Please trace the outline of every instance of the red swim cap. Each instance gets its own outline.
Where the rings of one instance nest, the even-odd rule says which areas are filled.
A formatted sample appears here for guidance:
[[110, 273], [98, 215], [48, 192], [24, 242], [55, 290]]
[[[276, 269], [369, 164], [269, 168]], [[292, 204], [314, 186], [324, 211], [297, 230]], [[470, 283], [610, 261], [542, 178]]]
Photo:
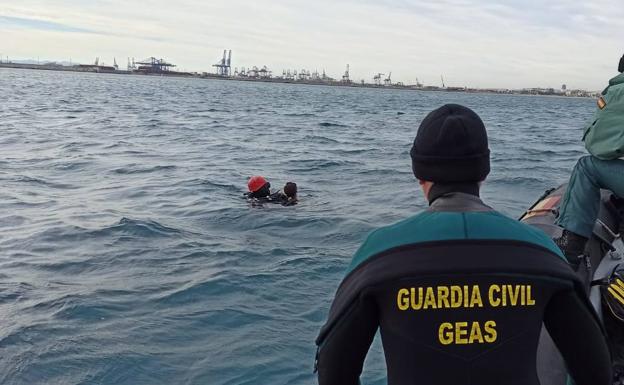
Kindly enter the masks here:
[[253, 176], [249, 179], [248, 184], [248, 188], [250, 192], [255, 192], [261, 188], [267, 183], [264, 177], [260, 176]]

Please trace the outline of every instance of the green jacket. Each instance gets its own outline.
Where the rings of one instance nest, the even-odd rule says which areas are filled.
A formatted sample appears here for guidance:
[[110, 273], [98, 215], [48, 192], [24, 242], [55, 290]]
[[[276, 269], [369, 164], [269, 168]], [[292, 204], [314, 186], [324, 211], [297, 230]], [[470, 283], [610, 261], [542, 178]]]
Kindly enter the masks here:
[[607, 160], [620, 158], [624, 158], [624, 72], [609, 81], [609, 86], [603, 91], [602, 96], [598, 102], [598, 108], [595, 114], [592, 122], [585, 130], [583, 138], [587, 150], [594, 156], [600, 159]]

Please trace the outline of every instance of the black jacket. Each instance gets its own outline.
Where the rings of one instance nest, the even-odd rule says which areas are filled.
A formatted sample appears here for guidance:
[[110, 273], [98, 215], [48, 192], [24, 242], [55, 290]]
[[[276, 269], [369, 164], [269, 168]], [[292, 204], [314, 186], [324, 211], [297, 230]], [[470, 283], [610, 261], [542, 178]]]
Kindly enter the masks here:
[[611, 380], [610, 359], [601, 328], [587, 299], [582, 285], [552, 241], [540, 231], [501, 215], [486, 206], [475, 196], [462, 193], [451, 193], [438, 198], [426, 212], [372, 233], [355, 255], [347, 275], [339, 287], [326, 323], [319, 335], [317, 361], [319, 384], [324, 385], [357, 385], [365, 357], [376, 331], [380, 329], [388, 371], [388, 384], [493, 385], [515, 384], [537, 385], [536, 350], [541, 328], [544, 323], [561, 352], [577, 385], [608, 385]]

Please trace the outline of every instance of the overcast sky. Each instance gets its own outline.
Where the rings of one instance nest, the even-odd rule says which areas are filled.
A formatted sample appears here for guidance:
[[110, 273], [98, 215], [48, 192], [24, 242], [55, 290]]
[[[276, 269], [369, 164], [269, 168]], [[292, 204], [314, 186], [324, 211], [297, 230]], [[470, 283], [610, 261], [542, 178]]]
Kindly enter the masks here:
[[567, 83], [568, 88], [602, 89], [609, 78], [616, 74], [617, 63], [624, 51], [624, 0], [509, 0], [505, 1], [461, 0], [410, 1], [406, 0], [258, 0], [0, 0], [0, 54], [17, 59], [42, 59], [93, 62], [96, 57], [111, 65], [114, 57], [123, 68], [128, 57], [141, 59], [156, 55], [178, 64], [179, 69], [191, 71], [211, 71], [225, 48], [232, 49], [232, 65], [237, 67], [266, 66], [280, 75], [283, 69], [326, 70], [329, 75], [339, 78], [348, 62], [353, 80], [365, 79], [371, 83], [373, 74], [392, 72], [393, 81], [414, 83], [416, 78], [428, 85], [439, 85], [442, 74], [448, 86], [519, 88], [528, 87], [557, 87]]

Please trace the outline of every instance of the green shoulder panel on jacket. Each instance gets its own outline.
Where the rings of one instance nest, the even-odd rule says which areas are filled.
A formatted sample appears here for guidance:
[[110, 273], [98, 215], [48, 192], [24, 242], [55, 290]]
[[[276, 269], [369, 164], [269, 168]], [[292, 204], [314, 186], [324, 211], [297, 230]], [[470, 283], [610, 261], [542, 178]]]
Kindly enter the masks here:
[[624, 73], [622, 73], [609, 80], [609, 86], [617, 85], [619, 84], [623, 84], [624, 82]]
[[478, 213], [473, 212], [471, 213], [466, 213], [468, 229], [469, 239], [489, 239], [522, 241], [540, 246], [549, 250], [563, 259], [566, 260], [560, 249], [547, 234], [537, 228], [510, 218], [497, 212]]
[[347, 274], [372, 256], [397, 247], [435, 241], [472, 239], [473, 240], [511, 240], [531, 243], [547, 249], [564, 259], [560, 250], [548, 236], [540, 230], [507, 217], [497, 212], [436, 212], [426, 211], [392, 225], [380, 228], [372, 232], [355, 254], [348, 269]]
[[583, 138], [585, 142], [585, 146], [589, 153], [600, 159], [607, 160], [624, 157], [624, 74], [621, 74], [610, 80], [609, 85], [603, 92], [602, 98], [598, 101], [598, 107], [591, 123], [585, 130]]

